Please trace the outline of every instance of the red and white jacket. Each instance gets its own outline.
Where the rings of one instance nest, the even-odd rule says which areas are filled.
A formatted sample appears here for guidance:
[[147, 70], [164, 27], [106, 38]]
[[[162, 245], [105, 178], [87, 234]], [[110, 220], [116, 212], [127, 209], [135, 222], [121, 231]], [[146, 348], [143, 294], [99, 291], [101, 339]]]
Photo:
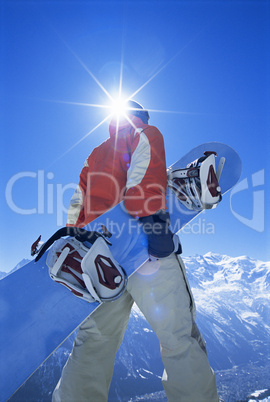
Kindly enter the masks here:
[[90, 222], [123, 200], [128, 213], [135, 217], [149, 216], [162, 209], [166, 210], [166, 189], [167, 181], [165, 156], [163, 136], [156, 127], [145, 124], [137, 117], [131, 116], [133, 126], [126, 120], [117, 130], [115, 121], [111, 122], [109, 128], [110, 137], [93, 151], [86, 160], [81, 172], [79, 184], [70, 202], [67, 221], [67, 226], [83, 227]]

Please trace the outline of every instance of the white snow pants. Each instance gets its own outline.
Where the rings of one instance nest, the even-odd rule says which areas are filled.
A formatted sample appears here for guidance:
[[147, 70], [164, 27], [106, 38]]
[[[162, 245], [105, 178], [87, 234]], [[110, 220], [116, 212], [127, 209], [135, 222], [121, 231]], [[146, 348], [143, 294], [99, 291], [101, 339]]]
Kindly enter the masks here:
[[152, 262], [147, 262], [129, 279], [126, 291], [117, 301], [102, 304], [82, 325], [75, 340], [72, 352], [62, 372], [62, 376], [53, 393], [53, 402], [106, 402], [113, 373], [115, 355], [123, 339], [132, 306], [135, 301], [159, 339], [161, 347], [161, 355], [164, 366], [162, 382], [169, 402], [218, 402], [215, 376], [209, 364], [205, 347], [205, 343], [194, 321], [194, 304], [181, 258], [173, 254], [168, 257]]

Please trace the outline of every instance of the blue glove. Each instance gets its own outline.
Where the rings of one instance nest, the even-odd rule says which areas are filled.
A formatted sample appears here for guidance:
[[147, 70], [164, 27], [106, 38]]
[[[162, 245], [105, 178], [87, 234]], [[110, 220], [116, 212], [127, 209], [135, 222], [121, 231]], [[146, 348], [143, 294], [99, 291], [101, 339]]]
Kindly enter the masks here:
[[143, 226], [143, 231], [148, 237], [148, 249], [149, 255], [158, 258], [163, 258], [168, 256], [172, 253], [181, 254], [182, 252], [182, 248], [178, 237], [175, 233], [174, 235], [169, 228], [170, 222], [170, 217], [168, 212], [163, 211], [159, 211], [158, 213], [149, 216], [143, 217], [139, 219]]

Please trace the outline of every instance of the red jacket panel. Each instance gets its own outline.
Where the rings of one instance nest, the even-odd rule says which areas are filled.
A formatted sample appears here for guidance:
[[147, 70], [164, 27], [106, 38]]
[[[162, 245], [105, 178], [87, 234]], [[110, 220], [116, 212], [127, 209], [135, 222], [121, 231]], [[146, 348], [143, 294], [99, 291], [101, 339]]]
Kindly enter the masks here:
[[117, 129], [113, 120], [109, 128], [110, 136], [107, 140], [93, 150], [85, 162], [80, 175], [80, 182], [71, 200], [68, 215], [67, 225], [80, 227], [84, 226], [123, 200], [128, 213], [135, 217], [139, 217], [151, 215], [161, 209], [166, 209], [166, 186], [167, 182], [164, 144], [162, 135], [157, 128], [144, 124], [138, 117], [132, 116], [132, 125], [127, 121]]

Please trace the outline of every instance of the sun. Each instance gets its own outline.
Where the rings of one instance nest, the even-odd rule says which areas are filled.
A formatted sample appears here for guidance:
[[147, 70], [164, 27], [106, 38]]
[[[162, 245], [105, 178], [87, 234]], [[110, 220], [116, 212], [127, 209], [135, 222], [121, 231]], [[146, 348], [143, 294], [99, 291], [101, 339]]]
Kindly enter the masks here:
[[[106, 97], [108, 103], [98, 104], [83, 103], [63, 101], [54, 101], [50, 100], [50, 102], [64, 103], [94, 108], [101, 108], [106, 111], [106, 115], [102, 121], [101, 121], [88, 132], [84, 135], [65, 152], [56, 159], [58, 160], [68, 153], [80, 143], [99, 128], [100, 126], [109, 121], [115, 116], [118, 125], [123, 118], [128, 120], [130, 124], [135, 127], [132, 121], [130, 120], [128, 110], [137, 110], [133, 108], [128, 108], [126, 104], [128, 100], [135, 100], [137, 94], [141, 91], [176, 59], [183, 51], [187, 47], [195, 40], [200, 33], [200, 30], [194, 37], [181, 48], [155, 72], [139, 87], [131, 94], [128, 96], [123, 95], [123, 63], [124, 55], [122, 50], [120, 69], [119, 85], [116, 89], [116, 94], [111, 94], [101, 83], [86, 64], [82, 61], [74, 50], [69, 46], [67, 42], [60, 38], [64, 44], [80, 64], [81, 66], [97, 84], [97, 85], [102, 91]], [[148, 112], [172, 114], [186, 114], [197, 115], [197, 113], [159, 109], [154, 109], [147, 107]]]
[[127, 107], [126, 105], [127, 99], [124, 99], [123, 97], [119, 97], [117, 98], [112, 100], [111, 109], [111, 114], [117, 118], [118, 119], [120, 119], [125, 116], [127, 111]]
[[[93, 108], [102, 108], [106, 112], [104, 118], [94, 127], [84, 135], [66, 151], [55, 160], [58, 160], [68, 153], [95, 131], [99, 127], [113, 118], [115, 118], [118, 126], [121, 120], [125, 119], [128, 120], [131, 125], [135, 127], [132, 121], [130, 120], [128, 111], [137, 109], [128, 107], [127, 100], [135, 100], [136, 95], [152, 81], [156, 77], [181, 53], [183, 49], [181, 49], [169, 60], [162, 66], [142, 85], [127, 97], [123, 92], [123, 62], [121, 62], [119, 85], [115, 94], [112, 94], [105, 88], [94, 74], [70, 47], [65, 41], [63, 41], [65, 45], [77, 60], [83, 68], [96, 83], [108, 100], [102, 104], [97, 104], [83, 103], [64, 101], [51, 101], [51, 102], [71, 104]], [[167, 113], [186, 114], [186, 112], [162, 110], [147, 108], [148, 112]]]

